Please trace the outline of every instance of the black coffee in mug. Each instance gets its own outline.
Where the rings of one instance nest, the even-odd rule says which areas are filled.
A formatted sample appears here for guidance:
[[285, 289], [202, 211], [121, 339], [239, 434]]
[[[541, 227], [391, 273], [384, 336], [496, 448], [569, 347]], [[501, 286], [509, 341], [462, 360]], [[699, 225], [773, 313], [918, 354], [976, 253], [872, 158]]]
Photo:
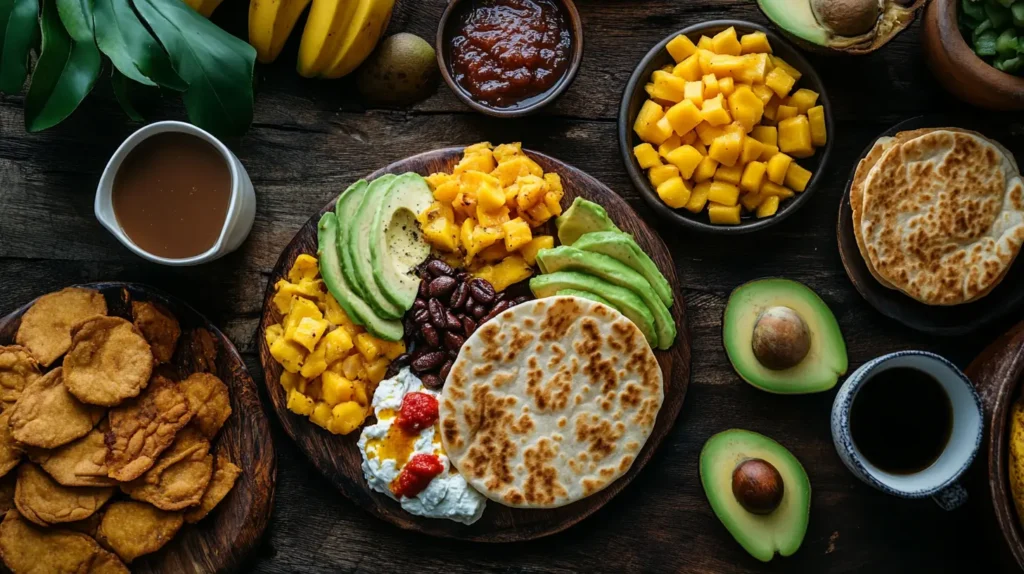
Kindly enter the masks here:
[[951, 401], [941, 384], [928, 374], [918, 369], [907, 367], [894, 367], [880, 372], [864, 382], [853, 401], [850, 413], [850, 433], [856, 447], [867, 461], [885, 472], [906, 475], [917, 473], [931, 466], [944, 451], [950, 438], [953, 424], [953, 411]]

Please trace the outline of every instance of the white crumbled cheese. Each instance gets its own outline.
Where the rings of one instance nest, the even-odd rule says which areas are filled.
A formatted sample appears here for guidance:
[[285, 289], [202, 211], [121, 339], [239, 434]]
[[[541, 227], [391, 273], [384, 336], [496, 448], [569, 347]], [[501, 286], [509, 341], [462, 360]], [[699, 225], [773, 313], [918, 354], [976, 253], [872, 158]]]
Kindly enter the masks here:
[[[379, 422], [363, 429], [357, 445], [362, 455], [362, 467], [365, 478], [371, 488], [399, 501], [403, 509], [412, 514], [432, 518], [444, 518], [470, 525], [481, 517], [485, 507], [486, 498], [470, 486], [458, 472], [453, 472], [449, 460], [444, 451], [434, 426], [422, 429], [414, 444], [410, 459], [417, 454], [435, 454], [443, 464], [443, 471], [433, 479], [425, 489], [414, 497], [396, 497], [389, 486], [401, 471], [395, 459], [381, 459], [373, 455], [376, 451], [374, 446], [366, 447], [369, 441], [386, 437], [405, 395], [411, 392], [421, 392], [440, 399], [439, 394], [424, 387], [420, 380], [406, 368], [394, 377], [380, 382], [371, 401]], [[384, 410], [393, 411], [391, 417], [381, 417]]]

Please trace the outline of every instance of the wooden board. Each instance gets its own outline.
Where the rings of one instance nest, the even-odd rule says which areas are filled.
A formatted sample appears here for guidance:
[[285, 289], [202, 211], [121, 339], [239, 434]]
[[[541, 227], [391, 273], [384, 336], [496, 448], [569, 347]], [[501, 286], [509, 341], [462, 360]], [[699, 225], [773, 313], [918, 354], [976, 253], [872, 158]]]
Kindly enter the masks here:
[[[172, 541], [156, 553], [142, 557], [131, 563], [133, 573], [174, 574], [232, 571], [240, 569], [243, 560], [260, 539], [267, 525], [273, 501], [276, 476], [276, 458], [267, 419], [261, 407], [257, 389], [234, 345], [220, 330], [186, 303], [141, 283], [103, 282], [76, 285], [102, 292], [107, 302], [109, 314], [131, 319], [131, 300], [152, 301], [162, 304], [176, 316], [182, 328], [182, 347], [190, 331], [206, 329], [212, 337], [217, 351], [214, 372], [230, 389], [232, 413], [217, 438], [216, 448], [223, 448], [232, 461], [243, 469], [231, 492], [205, 519], [195, 524], [186, 524]], [[22, 316], [33, 303], [29, 302], [0, 320], [0, 345], [12, 344]], [[184, 354], [176, 355], [172, 363], [174, 371], [186, 374], [197, 370]]]
[[869, 304], [883, 314], [909, 327], [935, 335], [954, 336], [974, 332], [999, 320], [1020, 307], [1024, 301], [1024, 264], [1020, 259], [1008, 270], [1001, 283], [983, 298], [963, 305], [949, 306], [926, 305], [896, 290], [881, 285], [869, 271], [859, 250], [854, 233], [850, 200], [850, 189], [859, 161], [868, 154], [878, 137], [893, 136], [898, 132], [931, 127], [951, 126], [977, 131], [1007, 147], [1020, 161], [1024, 159], [1024, 139], [997, 123], [979, 121], [975, 118], [944, 115], [915, 117], [900, 123], [876, 136], [853, 164], [840, 206], [837, 227], [839, 249], [843, 264], [853, 285]]
[[[681, 408], [689, 380], [690, 348], [685, 309], [670, 253], [662, 241], [621, 198], [594, 178], [558, 160], [533, 151], [525, 150], [546, 171], [560, 174], [565, 191], [563, 205], [568, 205], [578, 196], [603, 204], [615, 223], [625, 231], [633, 234], [641, 248], [650, 255], [674, 289], [675, 301], [672, 311], [679, 333], [674, 347], [667, 351], [655, 351], [664, 373], [665, 399], [651, 436], [629, 471], [605, 490], [578, 502], [558, 509], [536, 510], [513, 509], [489, 502], [482, 518], [475, 524], [466, 526], [451, 521], [418, 517], [405, 512], [396, 502], [384, 495], [370, 490], [363, 476], [360, 451], [355, 447], [359, 432], [344, 436], [333, 435], [286, 409], [286, 394], [278, 382], [282, 369], [270, 355], [264, 336], [265, 327], [280, 322], [281, 316], [272, 303], [275, 283], [285, 276], [295, 258], [302, 253], [316, 254], [317, 248], [317, 223], [324, 212], [335, 209], [333, 199], [308, 221], [284, 250], [269, 279], [258, 338], [259, 349], [268, 393], [285, 430], [320, 471], [345, 495], [366, 511], [399, 527], [436, 536], [488, 542], [505, 542], [535, 539], [564, 530], [595, 512], [620, 491], [637, 475], [670, 431]], [[370, 180], [386, 173], [416, 172], [425, 175], [440, 171], [450, 172], [462, 153], [462, 149], [453, 147], [420, 154], [392, 164], [369, 175]]]

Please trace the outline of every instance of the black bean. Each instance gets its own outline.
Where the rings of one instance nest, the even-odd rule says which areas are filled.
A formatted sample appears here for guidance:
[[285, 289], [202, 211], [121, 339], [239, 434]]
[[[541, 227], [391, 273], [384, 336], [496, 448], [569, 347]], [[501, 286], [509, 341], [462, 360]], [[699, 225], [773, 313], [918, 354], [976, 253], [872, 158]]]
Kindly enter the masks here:
[[440, 344], [440, 338], [437, 329], [430, 323], [425, 323], [420, 326], [420, 333], [425, 343], [430, 347], [438, 347]]
[[502, 301], [495, 305], [485, 317], [481, 319], [481, 323], [484, 323], [495, 317], [506, 310], [510, 307], [509, 301]]
[[487, 309], [483, 304], [478, 304], [471, 307], [470, 313], [474, 318], [478, 320], [482, 317], [487, 314]]
[[450, 307], [453, 309], [460, 309], [465, 305], [469, 295], [469, 288], [467, 284], [463, 282], [456, 287], [450, 299]]
[[391, 364], [396, 365], [400, 367], [408, 365], [412, 360], [412, 355], [409, 353], [404, 353], [394, 359]]
[[414, 301], [413, 308], [414, 310], [418, 310], [427, 309], [427, 303], [426, 299], [422, 298], [418, 298]]
[[426, 268], [430, 273], [436, 277], [443, 276], [451, 276], [454, 274], [454, 270], [445, 262], [439, 259], [434, 259], [427, 264]]
[[494, 288], [489, 282], [478, 278], [473, 280], [469, 283], [470, 287], [470, 294], [473, 299], [479, 303], [482, 303], [486, 305], [494, 302], [496, 295]]
[[457, 281], [453, 278], [449, 276], [441, 276], [434, 279], [428, 286], [428, 290], [430, 297], [439, 298], [447, 297], [457, 285]]
[[464, 337], [451, 331], [446, 331], [443, 338], [445, 347], [451, 350], [460, 350], [465, 341]]
[[475, 331], [477, 327], [476, 321], [472, 318], [467, 316], [462, 319], [463, 330], [464, 334], [467, 338], [472, 335]]
[[526, 302], [530, 300], [531, 298], [527, 296], [521, 296], [516, 298], [511, 301], [511, 305], [514, 306], [519, 305]]
[[385, 379], [389, 379], [396, 376], [398, 374], [401, 367], [392, 362], [389, 365], [385, 373]]
[[470, 273], [465, 271], [461, 271], [455, 275], [456, 279], [462, 282], [466, 282], [470, 279], [471, 275]]
[[436, 328], [445, 329], [447, 324], [446, 316], [445, 315], [447, 311], [438, 299], [431, 298], [428, 302], [428, 309], [430, 320]]
[[421, 373], [435, 369], [443, 363], [446, 355], [443, 351], [432, 351], [423, 354], [412, 362], [412, 369], [418, 373]]
[[432, 374], [426, 374], [421, 377], [421, 380], [426, 387], [435, 390], [439, 389], [443, 386], [444, 382], [441, 378], [436, 375]]
[[418, 292], [419, 297], [424, 298], [428, 297], [428, 281], [421, 277], [421, 281]]
[[499, 293], [498, 293], [495, 298], [495, 302], [499, 302], [505, 300], [507, 297], [507, 291], [503, 291]]
[[450, 330], [457, 330], [462, 328], [461, 321], [452, 311], [448, 310], [445, 314], [446, 323], [446, 328]]
[[441, 379], [446, 381], [453, 365], [453, 360], [447, 360], [442, 366], [439, 373]]
[[414, 320], [417, 324], [425, 323], [430, 320], [431, 316], [429, 310], [418, 310], [413, 314]]

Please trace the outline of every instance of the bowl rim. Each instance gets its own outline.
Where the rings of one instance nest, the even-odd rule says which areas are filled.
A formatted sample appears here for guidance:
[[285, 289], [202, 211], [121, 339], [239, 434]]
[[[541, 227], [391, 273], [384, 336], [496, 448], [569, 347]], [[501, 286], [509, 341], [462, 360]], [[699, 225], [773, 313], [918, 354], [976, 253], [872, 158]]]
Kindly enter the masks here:
[[1024, 77], [1011, 74], [999, 70], [976, 54], [968, 43], [959, 28], [959, 10], [957, 0], [934, 0], [937, 19], [939, 25], [936, 30], [939, 41], [948, 51], [954, 50], [974, 64], [982, 66], [977, 68], [975, 76], [986, 84], [994, 84], [1004, 86], [1011, 90], [1018, 90], [1024, 92]]
[[[794, 44], [766, 27], [750, 21], [730, 19], [717, 19], [692, 25], [670, 34], [649, 50], [636, 67], [627, 84], [621, 100], [618, 118], [618, 137], [621, 156], [628, 174], [634, 186], [652, 209], [662, 217], [692, 230], [719, 235], [740, 235], [766, 229], [781, 222], [802, 206], [815, 191], [827, 165], [835, 139], [835, 131], [831, 105], [824, 84], [816, 71]], [[795, 57], [786, 59], [805, 75], [813, 79], [820, 88], [818, 103], [824, 107], [826, 124], [829, 137], [821, 152], [820, 162], [804, 192], [800, 193], [772, 217], [743, 221], [738, 225], [716, 225], [697, 220], [692, 216], [680, 213], [664, 204], [635, 161], [628, 142], [632, 124], [629, 112], [632, 95], [638, 83], [645, 81], [645, 70], [653, 60], [661, 55], [670, 41], [679, 35], [692, 35], [711, 28], [727, 28], [731, 26], [745, 30], [765, 33], [771, 43], [785, 46]]]
[[583, 24], [577, 8], [573, 0], [553, 0], [564, 8], [568, 16], [573, 46], [568, 66], [565, 72], [555, 85], [529, 105], [513, 108], [500, 108], [489, 106], [477, 101], [457, 83], [451, 75], [445, 50], [447, 35], [448, 22], [453, 13], [465, 2], [474, 0], [449, 0], [447, 5], [439, 21], [435, 39], [435, 48], [436, 58], [442, 77], [453, 93], [464, 103], [476, 111], [493, 117], [506, 118], [522, 117], [535, 113], [561, 96], [574, 81], [582, 61], [584, 44]]

